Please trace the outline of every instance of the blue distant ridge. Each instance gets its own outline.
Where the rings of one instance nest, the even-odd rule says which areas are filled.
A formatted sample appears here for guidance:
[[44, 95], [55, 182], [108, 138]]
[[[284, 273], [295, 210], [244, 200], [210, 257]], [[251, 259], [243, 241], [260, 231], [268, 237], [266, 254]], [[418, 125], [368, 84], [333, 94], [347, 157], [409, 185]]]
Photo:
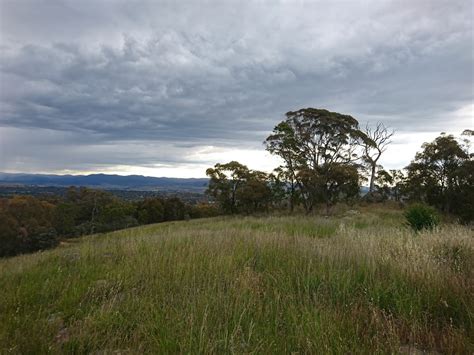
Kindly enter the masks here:
[[30, 174], [0, 173], [0, 184], [10, 184], [44, 186], [79, 186], [109, 188], [126, 189], [164, 189], [204, 191], [207, 187], [209, 179], [205, 178], [180, 178], [158, 177], [150, 177], [138, 175], [131, 175], [127, 176], [103, 174], [79, 175], [60, 175]]

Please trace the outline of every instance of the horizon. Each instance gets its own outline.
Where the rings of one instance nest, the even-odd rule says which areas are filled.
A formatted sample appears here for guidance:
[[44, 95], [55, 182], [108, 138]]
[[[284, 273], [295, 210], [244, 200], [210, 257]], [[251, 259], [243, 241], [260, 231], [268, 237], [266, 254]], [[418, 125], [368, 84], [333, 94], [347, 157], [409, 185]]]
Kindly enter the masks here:
[[147, 178], [170, 179], [208, 179], [208, 177], [198, 178], [193, 177], [187, 178], [168, 176], [150, 176], [146, 175], [128, 174], [127, 175], [123, 174], [114, 174], [110, 173], [110, 174], [98, 172], [82, 174], [82, 173], [75, 174], [73, 173], [58, 174], [52, 173], [34, 173], [12, 172], [8, 172], [0, 171], [0, 176], [1, 174], [22, 175], [29, 175], [52, 176], [60, 176], [64, 177], [66, 176], [79, 177], [83, 177], [101, 175], [109, 176], [130, 177], [142, 177]]
[[408, 165], [424, 142], [432, 141], [442, 132], [459, 136], [463, 130], [474, 128], [473, 10], [471, 2], [442, 0], [432, 1], [354, 1], [280, 2], [250, 1], [244, 4], [186, 1], [178, 3], [119, 1], [59, 1], [43, 2], [29, 0], [20, 2], [0, 1], [0, 171], [8, 173], [75, 175], [104, 174], [180, 178], [206, 178], [205, 170], [215, 164], [236, 160], [255, 170], [270, 171], [278, 166], [280, 160], [266, 152], [262, 143], [288, 111], [309, 107], [322, 108], [354, 116], [362, 126], [379, 122], [396, 131], [392, 142], [380, 160], [385, 169], [401, 169]]

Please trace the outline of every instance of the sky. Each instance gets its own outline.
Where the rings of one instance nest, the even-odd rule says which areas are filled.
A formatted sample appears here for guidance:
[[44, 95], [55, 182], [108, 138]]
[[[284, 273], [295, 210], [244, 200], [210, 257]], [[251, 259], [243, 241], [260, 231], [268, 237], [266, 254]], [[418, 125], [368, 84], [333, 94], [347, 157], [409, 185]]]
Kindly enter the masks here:
[[423, 142], [432, 140], [441, 132], [459, 134], [465, 129], [474, 129], [473, 1], [467, 0], [417, 0], [247, 1], [23, 0], [0, 0], [0, 171], [33, 173], [108, 173], [179, 177], [204, 177], [206, 168], [218, 162], [237, 160], [253, 169], [270, 171], [280, 163], [266, 152], [262, 143], [286, 112], [308, 107], [322, 108], [351, 115], [363, 125], [381, 122], [396, 131], [391, 144], [380, 160], [386, 168], [402, 168], [408, 164]]

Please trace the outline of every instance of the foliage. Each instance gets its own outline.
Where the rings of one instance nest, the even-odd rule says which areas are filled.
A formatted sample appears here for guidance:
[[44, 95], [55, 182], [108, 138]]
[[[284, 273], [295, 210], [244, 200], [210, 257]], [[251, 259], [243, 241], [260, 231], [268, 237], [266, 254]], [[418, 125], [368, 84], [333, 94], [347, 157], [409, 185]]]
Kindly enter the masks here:
[[[280, 185], [274, 182], [270, 176], [262, 172], [248, 169], [248, 167], [235, 161], [224, 164], [217, 164], [212, 168], [207, 169], [206, 173], [210, 178], [209, 187], [207, 192], [218, 204], [223, 213], [233, 214], [238, 213], [253, 213], [261, 211], [267, 211], [275, 196], [274, 191], [279, 192]], [[272, 190], [274, 186], [276, 190]]]
[[[305, 208], [309, 213], [318, 202], [325, 202], [327, 209], [336, 202], [353, 196], [352, 186], [359, 181], [356, 162], [360, 157], [355, 153], [361, 143], [373, 144], [367, 135], [359, 129], [358, 121], [351, 116], [320, 109], [308, 108], [286, 113], [286, 120], [278, 124], [265, 142], [266, 148], [270, 153], [280, 156], [285, 163], [279, 168], [286, 173], [281, 175], [286, 177], [291, 190], [290, 197], [290, 206], [295, 201], [296, 189]], [[346, 182], [342, 182], [346, 178], [350, 179]]]
[[390, 193], [390, 195], [395, 201], [399, 201], [401, 200], [406, 178], [404, 172], [401, 170], [396, 169], [393, 169], [389, 170], [390, 179], [388, 183], [388, 189]]
[[400, 201], [401, 197], [401, 191], [403, 188], [404, 179], [405, 179], [403, 172], [400, 170], [392, 170], [394, 169], [388, 171], [379, 166], [376, 175], [374, 187], [376, 188], [372, 191], [368, 190], [370, 191], [365, 195], [364, 194], [363, 200], [369, 202], [376, 202], [378, 203], [383, 202], [389, 199], [391, 200]]
[[435, 209], [429, 206], [421, 204], [414, 204], [407, 209], [404, 215], [409, 226], [415, 231], [420, 231], [424, 229], [432, 229], [439, 224], [439, 218], [438, 214]]
[[238, 190], [236, 195], [238, 202], [239, 210], [248, 214], [249, 214], [261, 211], [268, 211], [270, 205], [272, 201], [272, 191], [268, 179], [268, 175], [262, 172], [256, 171], [249, 171], [245, 184]]
[[456, 140], [454, 136], [442, 134], [432, 142], [423, 144], [423, 151], [416, 154], [414, 161], [406, 168], [408, 172], [405, 187], [405, 192], [408, 198], [415, 201], [421, 201], [434, 206], [447, 213], [455, 213], [467, 222], [473, 220], [472, 205], [472, 198], [474, 194], [474, 166], [466, 146]]
[[[294, 204], [298, 202], [298, 195], [295, 190], [295, 186], [288, 183], [287, 176], [283, 170], [277, 167], [272, 173], [268, 175], [267, 184], [271, 191], [271, 204], [278, 209], [284, 209], [288, 206], [292, 212], [293, 210]], [[289, 203], [289, 206], [286, 204]]]
[[451, 197], [451, 199], [456, 202], [451, 205], [451, 212], [460, 218], [460, 221], [464, 223], [469, 223], [474, 221], [474, 160], [465, 160], [454, 173], [455, 177], [455, 181]]
[[234, 161], [232, 161], [226, 164], [217, 164], [212, 168], [206, 169], [206, 174], [210, 179], [207, 193], [215, 199], [224, 213], [228, 213], [232, 214], [237, 212], [237, 192], [245, 182], [249, 174], [249, 170], [246, 166]]
[[185, 204], [178, 198], [174, 197], [172, 198], [168, 198], [164, 200], [164, 221], [183, 220], [187, 215]]
[[69, 187], [65, 198], [47, 196], [50, 202], [31, 196], [17, 196], [7, 199], [0, 199], [0, 256], [6, 256], [46, 249], [56, 246], [59, 242], [59, 237], [73, 237], [116, 230], [140, 225], [175, 220], [182, 220], [190, 217], [197, 218], [207, 216], [215, 216], [215, 207], [204, 206], [196, 207], [186, 205], [178, 198], [148, 198], [134, 203], [120, 199], [108, 192], [86, 188]]
[[66, 197], [57, 205], [55, 216], [55, 225], [57, 232], [64, 236], [78, 236], [82, 235], [108, 231], [134, 226], [138, 224], [136, 220], [133, 216], [134, 212], [134, 206], [129, 202], [124, 201], [106, 191], [89, 189], [84, 187], [78, 188], [70, 187], [67, 192]]
[[0, 256], [6, 256], [50, 248], [58, 244], [57, 236], [52, 224], [52, 217], [54, 209], [54, 205], [30, 196], [16, 196], [10, 199], [0, 199]]
[[190, 217], [193, 218], [202, 218], [215, 217], [219, 215], [219, 211], [217, 207], [215, 204], [205, 203], [201, 203], [199, 204], [193, 205], [189, 207], [188, 212]]
[[136, 212], [137, 218], [140, 224], [147, 224], [163, 222], [165, 218], [164, 213], [164, 205], [162, 199], [152, 198], [147, 198], [137, 203], [137, 210]]

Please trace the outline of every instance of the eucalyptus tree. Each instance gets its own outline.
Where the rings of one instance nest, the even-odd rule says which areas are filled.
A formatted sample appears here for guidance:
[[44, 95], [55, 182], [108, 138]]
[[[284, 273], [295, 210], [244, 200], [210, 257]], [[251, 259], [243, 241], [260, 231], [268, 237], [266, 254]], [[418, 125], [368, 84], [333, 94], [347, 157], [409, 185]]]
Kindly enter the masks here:
[[245, 182], [248, 177], [249, 171], [248, 167], [236, 161], [231, 161], [231, 162], [224, 164], [217, 163], [213, 168], [206, 169], [206, 174], [210, 179], [207, 191], [207, 193], [215, 199], [219, 204], [223, 212], [233, 214], [237, 212], [237, 192]]
[[206, 173], [210, 178], [207, 193], [214, 198], [223, 212], [232, 214], [241, 212], [246, 213], [251, 213], [268, 210], [269, 206], [273, 202], [272, 185], [268, 174], [260, 171], [251, 170], [246, 166], [235, 161], [224, 164], [217, 164], [212, 168], [207, 169]]
[[288, 184], [288, 190], [290, 211], [293, 211], [298, 194], [297, 189], [297, 180], [298, 167], [303, 164], [296, 138], [294, 123], [290, 121], [281, 121], [274, 129], [272, 133], [265, 141], [266, 149], [272, 154], [277, 155], [283, 160], [283, 164], [274, 170], [278, 176]]
[[238, 210], [241, 212], [248, 214], [257, 212], [268, 211], [273, 199], [272, 190], [268, 174], [260, 171], [253, 170], [249, 170], [245, 182], [237, 192], [236, 194]]
[[327, 209], [338, 200], [351, 197], [358, 193], [354, 188], [347, 189], [346, 179], [350, 178], [352, 187], [358, 178], [357, 167], [357, 161], [361, 158], [357, 151], [361, 144], [373, 144], [366, 134], [359, 129], [359, 123], [354, 117], [322, 109], [308, 108], [286, 113], [286, 119], [278, 124], [265, 141], [266, 148], [270, 153], [280, 156], [284, 162], [281, 168], [287, 171], [288, 176], [295, 180], [304, 206], [307, 212], [311, 211], [317, 202], [326, 202]]
[[[469, 196], [474, 197], [473, 191], [474, 187], [473, 181], [474, 169], [468, 147], [457, 141], [455, 137], [451, 135], [442, 134], [432, 142], [422, 144], [423, 151], [417, 153], [414, 160], [406, 168], [407, 172], [406, 191], [409, 198], [416, 200], [420, 200], [435, 206], [446, 212], [452, 212], [459, 208], [460, 200], [465, 196]], [[471, 202], [468, 206], [473, 206]]]
[[290, 212], [294, 212], [294, 206], [298, 204], [299, 200], [299, 192], [297, 188], [297, 182], [295, 173], [292, 170], [283, 168], [284, 167], [280, 166], [275, 168], [272, 174], [269, 175], [270, 182], [272, 189], [274, 203], [278, 205], [282, 202], [286, 202], [287, 201]]

